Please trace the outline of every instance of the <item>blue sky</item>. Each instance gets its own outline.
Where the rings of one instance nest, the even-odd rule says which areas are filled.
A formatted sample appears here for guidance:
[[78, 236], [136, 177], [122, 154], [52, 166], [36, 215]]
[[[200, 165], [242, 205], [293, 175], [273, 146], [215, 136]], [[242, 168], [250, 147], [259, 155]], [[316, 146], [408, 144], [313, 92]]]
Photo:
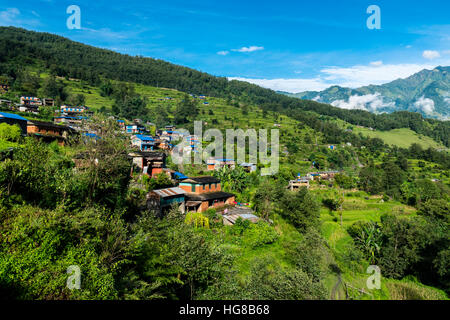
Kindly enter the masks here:
[[[12, 25], [38, 31], [55, 33], [80, 42], [132, 55], [139, 55], [157, 58], [217, 75], [250, 81], [273, 89], [294, 92], [323, 89], [334, 84], [353, 87], [385, 83], [401, 77], [406, 77], [425, 68], [432, 68], [439, 65], [450, 65], [450, 1], [438, 0], [417, 1], [391, 0], [386, 1], [372, 0], [260, 1], [230, 0], [165, 1], [39, 0], [20, 0], [10, 1], [0, 0], [0, 26]], [[69, 5], [78, 5], [81, 10], [81, 30], [69, 30], [66, 26], [67, 15], [66, 10]], [[381, 11], [381, 30], [371, 30], [367, 28], [366, 22], [370, 15], [366, 11], [370, 5], [378, 5]]]

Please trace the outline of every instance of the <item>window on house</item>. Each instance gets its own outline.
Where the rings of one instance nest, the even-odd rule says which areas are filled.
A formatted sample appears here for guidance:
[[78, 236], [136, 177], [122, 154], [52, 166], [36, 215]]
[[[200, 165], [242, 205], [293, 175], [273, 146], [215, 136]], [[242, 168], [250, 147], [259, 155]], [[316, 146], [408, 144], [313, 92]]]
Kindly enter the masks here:
[[195, 192], [195, 184], [192, 184], [191, 187], [191, 191], [194, 192]]

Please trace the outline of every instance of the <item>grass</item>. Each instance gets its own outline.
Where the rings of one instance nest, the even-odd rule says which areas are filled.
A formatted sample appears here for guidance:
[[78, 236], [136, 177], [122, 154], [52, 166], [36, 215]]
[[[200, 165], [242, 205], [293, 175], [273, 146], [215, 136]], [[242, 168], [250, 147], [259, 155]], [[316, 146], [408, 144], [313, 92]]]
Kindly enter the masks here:
[[414, 142], [420, 145], [425, 149], [430, 147], [434, 148], [439, 149], [439, 148], [446, 149], [443, 145], [438, 143], [429, 137], [418, 134], [411, 130], [406, 128], [396, 129], [385, 131], [371, 130], [367, 128], [359, 128], [361, 127], [353, 127], [353, 132], [357, 134], [361, 133], [365, 136], [373, 138], [379, 138], [383, 140], [386, 144], [393, 145], [403, 148], [409, 148]]
[[[356, 270], [352, 269], [347, 263], [343, 261], [345, 255], [348, 254], [349, 246], [353, 244], [353, 240], [346, 230], [349, 226], [358, 221], [370, 221], [379, 222], [382, 215], [386, 213], [395, 213], [393, 214], [412, 216], [416, 214], [415, 209], [395, 201], [381, 202], [378, 197], [370, 197], [363, 192], [359, 192], [357, 195], [350, 197], [346, 196], [343, 205], [343, 222], [341, 226], [338, 212], [330, 214], [329, 209], [321, 208], [321, 235], [326, 240], [330, 250], [334, 255], [341, 272], [342, 279], [346, 286], [341, 284], [337, 290], [338, 298], [343, 299], [348, 294], [350, 299], [368, 300], [437, 300], [448, 299], [444, 292], [435, 288], [424, 285], [411, 278], [407, 278], [400, 280], [381, 278], [381, 289], [368, 290], [366, 283], [369, 275], [364, 272], [369, 264], [365, 261], [356, 265]], [[330, 293], [337, 282], [337, 275], [330, 272], [323, 281]], [[314, 192], [319, 199], [329, 196], [330, 191], [326, 190], [315, 190]]]

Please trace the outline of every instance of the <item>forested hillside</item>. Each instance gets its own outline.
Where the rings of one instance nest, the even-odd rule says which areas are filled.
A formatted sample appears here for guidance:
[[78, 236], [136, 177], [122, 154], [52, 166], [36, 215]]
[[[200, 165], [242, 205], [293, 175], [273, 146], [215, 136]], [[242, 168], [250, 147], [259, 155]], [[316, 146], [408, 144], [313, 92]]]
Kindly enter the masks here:
[[255, 104], [264, 110], [276, 111], [301, 120], [305, 115], [304, 111], [312, 111], [307, 117], [317, 119], [322, 115], [336, 117], [352, 124], [383, 130], [388, 130], [398, 128], [408, 128], [418, 133], [429, 136], [446, 146], [450, 146], [450, 123], [423, 118], [420, 114], [405, 112], [377, 115], [361, 110], [345, 110], [312, 101], [304, 101], [279, 94], [271, 90], [247, 83], [213, 76], [188, 68], [171, 64], [157, 59], [138, 57], [133, 57], [81, 44], [62, 37], [46, 33], [39, 33], [11, 27], [1, 27], [0, 32], [0, 73], [9, 75], [13, 80], [17, 77], [16, 68], [11, 65], [22, 66], [37, 64], [41, 64], [43, 68], [47, 68], [59, 76], [82, 79], [98, 86], [103, 78], [146, 84], [158, 87], [173, 88], [187, 93], [202, 94], [229, 99], [237, 99], [241, 102]]
[[297, 93], [296, 94], [284, 93], [285, 94], [303, 99], [308, 99], [343, 107], [350, 109], [358, 109], [367, 110], [378, 113], [386, 112], [405, 111], [419, 112], [426, 117], [440, 118], [447, 119], [450, 115], [450, 107], [449, 103], [450, 93], [450, 67], [438, 67], [432, 70], [423, 70], [405, 79], [400, 79], [381, 85], [371, 85], [354, 89], [333, 86], [321, 92], [313, 91]]

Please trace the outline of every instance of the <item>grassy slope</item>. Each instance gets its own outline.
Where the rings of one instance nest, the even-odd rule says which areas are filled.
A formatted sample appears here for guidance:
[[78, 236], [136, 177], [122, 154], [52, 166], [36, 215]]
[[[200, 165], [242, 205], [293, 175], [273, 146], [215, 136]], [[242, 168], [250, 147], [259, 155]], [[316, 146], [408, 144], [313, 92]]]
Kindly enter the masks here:
[[404, 128], [387, 131], [383, 131], [371, 130], [367, 128], [362, 128], [354, 127], [353, 131], [356, 133], [361, 133], [365, 136], [382, 139], [385, 143], [391, 145], [395, 145], [402, 148], [407, 148], [414, 143], [420, 144], [424, 148], [432, 147], [437, 149], [441, 148], [446, 149], [443, 145], [438, 143], [431, 138], [426, 136], [420, 135], [409, 129]]

